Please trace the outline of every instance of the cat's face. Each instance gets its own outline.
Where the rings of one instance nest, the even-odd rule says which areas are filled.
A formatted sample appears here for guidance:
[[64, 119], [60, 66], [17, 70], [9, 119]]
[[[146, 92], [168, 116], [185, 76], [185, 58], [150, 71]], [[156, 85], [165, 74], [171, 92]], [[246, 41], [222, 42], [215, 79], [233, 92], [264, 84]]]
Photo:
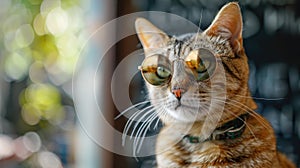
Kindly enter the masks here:
[[239, 6], [235, 3], [230, 3], [221, 10], [210, 27], [202, 33], [188, 34], [170, 38], [163, 32], [146, 20], [141, 18], [137, 19], [136, 24], [136, 28], [140, 41], [142, 42], [145, 54], [145, 59], [140, 68], [147, 86], [150, 100], [163, 122], [189, 122], [200, 121], [220, 115], [225, 119], [238, 114], [238, 109], [227, 101], [231, 99], [255, 108], [253, 104], [246, 99], [237, 99], [235, 95], [248, 96], [249, 94], [247, 83], [248, 79], [248, 71], [247, 58], [244, 52], [241, 33], [242, 29], [242, 21]]

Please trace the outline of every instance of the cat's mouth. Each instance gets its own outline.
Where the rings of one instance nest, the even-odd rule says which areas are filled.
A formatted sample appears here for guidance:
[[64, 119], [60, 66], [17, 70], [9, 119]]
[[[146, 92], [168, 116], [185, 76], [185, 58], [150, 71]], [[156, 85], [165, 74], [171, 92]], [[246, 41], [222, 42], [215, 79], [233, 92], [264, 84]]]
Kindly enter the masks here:
[[186, 122], [195, 122], [193, 121], [197, 120], [199, 113], [199, 107], [195, 107], [194, 105], [190, 104], [186, 104], [183, 102], [179, 102], [179, 101], [177, 102], [171, 106], [167, 107], [166, 109], [169, 115], [176, 119], [176, 120]]
[[178, 103], [175, 108], [176, 111], [181, 105], [181, 102], [179, 100]]
[[190, 104], [185, 104], [180, 101], [177, 101], [175, 105], [174, 104], [173, 108], [170, 108], [174, 110], [174, 111], [183, 110], [181, 109], [186, 109], [194, 111], [198, 111], [199, 107], [198, 106], [194, 106]]

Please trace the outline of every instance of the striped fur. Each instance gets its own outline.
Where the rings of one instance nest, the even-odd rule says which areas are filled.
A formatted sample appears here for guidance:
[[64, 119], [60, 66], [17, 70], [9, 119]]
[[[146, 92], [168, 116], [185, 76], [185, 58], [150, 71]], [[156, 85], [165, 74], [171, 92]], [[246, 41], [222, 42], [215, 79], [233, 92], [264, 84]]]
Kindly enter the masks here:
[[[172, 63], [173, 68], [172, 78], [169, 84], [158, 86], [153, 86], [146, 83], [149, 94], [149, 98], [164, 126], [159, 134], [156, 145], [158, 168], [191, 168], [208, 167], [212, 168], [223, 167], [229, 168], [244, 167], [266, 168], [295, 167], [287, 158], [276, 150], [276, 141], [273, 130], [269, 123], [262, 117], [254, 112], [257, 107], [250, 94], [248, 87], [248, 80], [249, 72], [247, 59], [242, 42], [242, 19], [239, 7], [237, 3], [230, 3], [222, 8], [209, 28], [202, 33], [192, 34], [188, 34], [177, 37], [169, 37], [163, 32], [144, 19], [140, 18], [136, 21], [136, 29], [144, 49], [146, 57], [155, 54], [160, 54], [166, 56]], [[246, 128], [242, 136], [231, 140], [215, 140], [194, 144], [187, 142], [182, 139], [184, 135], [191, 135], [205, 138], [209, 137], [216, 127], [234, 119], [245, 113], [249, 113], [250, 117], [246, 121]], [[192, 70], [187, 67], [184, 61], [187, 56], [190, 52], [200, 48], [204, 48], [212, 52], [218, 62], [213, 74], [210, 74], [210, 79], [198, 82], [193, 75]], [[172, 93], [173, 87], [179, 87], [184, 91], [180, 100], [181, 105], [178, 107], [178, 101]]]

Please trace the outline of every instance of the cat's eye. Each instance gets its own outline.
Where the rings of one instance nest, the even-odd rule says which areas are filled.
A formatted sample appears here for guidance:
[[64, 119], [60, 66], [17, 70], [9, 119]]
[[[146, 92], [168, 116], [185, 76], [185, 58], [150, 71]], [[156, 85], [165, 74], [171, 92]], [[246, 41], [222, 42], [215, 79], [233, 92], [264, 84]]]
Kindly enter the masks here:
[[214, 69], [215, 71], [216, 64], [216, 60], [213, 54], [213, 53], [206, 49], [202, 48], [199, 49], [191, 51], [187, 57], [185, 59], [186, 63], [189, 68], [193, 70], [194, 73], [197, 80], [198, 81], [202, 81], [208, 79], [211, 74], [212, 76]]
[[143, 77], [149, 84], [157, 86], [162, 85], [169, 82], [171, 78], [171, 65], [167, 57], [160, 55], [154, 55], [146, 57], [142, 64], [139, 68], [141, 71]]

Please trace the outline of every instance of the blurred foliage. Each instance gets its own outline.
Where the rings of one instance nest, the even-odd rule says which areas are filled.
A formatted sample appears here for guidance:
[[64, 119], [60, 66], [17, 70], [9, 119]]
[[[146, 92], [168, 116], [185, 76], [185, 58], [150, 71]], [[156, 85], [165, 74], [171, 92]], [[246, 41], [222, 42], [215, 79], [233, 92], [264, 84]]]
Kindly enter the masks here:
[[[84, 28], [84, 11], [81, 0], [0, 0], [0, 7], [0, 73], [1, 81], [4, 81], [8, 87], [0, 87], [2, 89], [7, 89], [7, 104], [3, 105], [4, 110], [0, 111], [7, 116], [0, 115], [0, 119], [5, 116], [9, 123], [10, 129], [3, 132], [17, 137], [12, 143], [16, 144], [16, 155], [19, 160], [27, 160], [23, 162], [18, 167], [61, 167], [61, 162], [65, 165], [69, 164], [72, 154], [69, 148], [72, 144], [67, 144], [66, 140], [71, 133], [67, 134], [66, 131], [73, 130], [75, 121], [74, 109], [72, 105], [71, 92], [71, 80], [85, 35]], [[0, 106], [5, 103], [1, 98]]]
[[60, 103], [61, 103], [61, 98], [59, 93], [57, 89], [54, 87], [50, 85], [44, 84], [32, 84], [21, 94], [20, 98], [20, 102], [23, 108], [22, 109], [22, 116], [24, 120], [27, 124], [34, 125], [36, 124], [42, 119], [48, 120], [54, 122], [62, 118], [63, 116], [63, 110]]
[[9, 82], [26, 80], [27, 85], [20, 96], [20, 104], [22, 108], [22, 119], [29, 125], [36, 125], [42, 120], [46, 120], [52, 124], [56, 125], [65, 117], [61, 94], [71, 95], [66, 86], [71, 80], [82, 42], [83, 38], [82, 24], [83, 16], [83, 9], [81, 9], [79, 0], [7, 0], [0, 1], [1, 8], [0, 17], [1, 26], [0, 33], [1, 42], [0, 47], [2, 69], [5, 73], [5, 79]]

